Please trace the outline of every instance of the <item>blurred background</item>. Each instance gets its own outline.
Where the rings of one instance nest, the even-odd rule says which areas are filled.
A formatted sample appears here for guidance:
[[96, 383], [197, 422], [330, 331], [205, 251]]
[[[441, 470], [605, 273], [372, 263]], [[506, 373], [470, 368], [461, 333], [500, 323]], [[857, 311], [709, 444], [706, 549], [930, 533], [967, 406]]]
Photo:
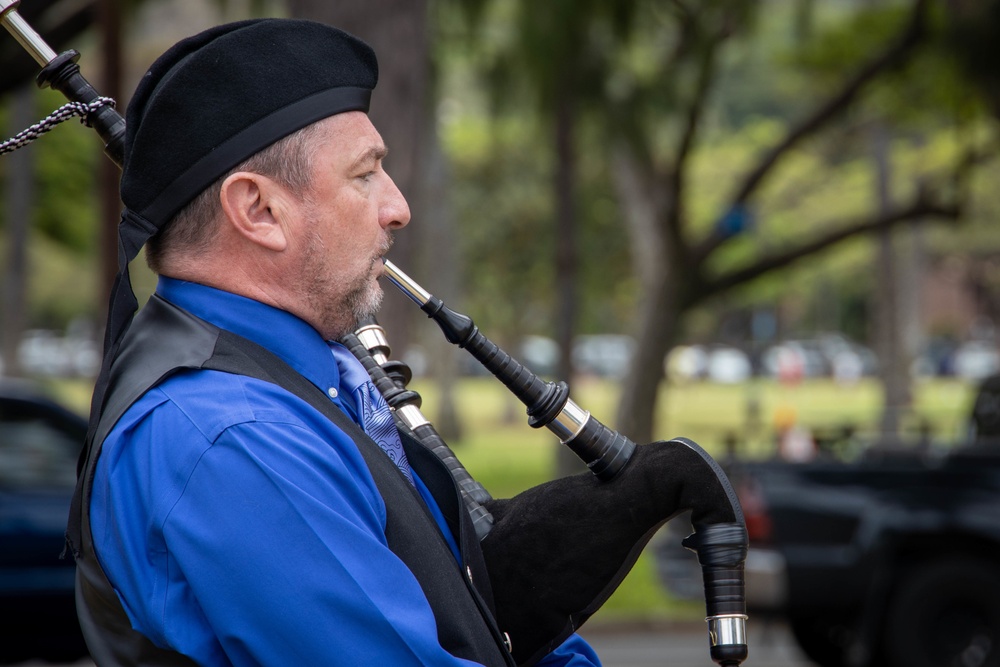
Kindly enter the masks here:
[[[987, 444], [988, 418], [1000, 405], [984, 385], [1000, 368], [1000, 203], [997, 119], [1000, 112], [1000, 0], [371, 0], [362, 3], [325, 0], [25, 0], [18, 11], [58, 50], [77, 49], [84, 75], [122, 110], [144, 69], [174, 41], [217, 23], [257, 16], [294, 16], [332, 23], [369, 41], [379, 56], [381, 72], [370, 115], [391, 149], [386, 167], [412, 205], [413, 223], [398, 235], [392, 261], [542, 376], [569, 380], [575, 401], [638, 442], [689, 436], [726, 463], [767, 532], [755, 535], [784, 565], [767, 570], [785, 592], [765, 605], [769, 617], [789, 623], [811, 659], [822, 665], [859, 665], [904, 655], [880, 639], [892, 634], [885, 618], [926, 575], [924, 565], [959, 555], [998, 566], [1000, 486], [993, 458], [980, 458], [949, 487], [936, 476], [960, 452]], [[0, 540], [0, 565], [15, 604], [65, 592], [65, 572], [25, 593], [28, 535], [54, 532], [56, 552], [78, 444], [73, 416], [85, 415], [98, 364], [106, 298], [116, 264], [117, 174], [92, 131], [73, 121], [0, 160], [0, 386], [10, 402], [0, 432]], [[542, 433], [526, 428], [522, 407], [389, 286], [381, 320], [396, 356], [412, 366], [425, 411], [474, 475], [499, 497], [582, 467]], [[646, 554], [597, 619], [641, 623], [697, 619], [703, 612], [672, 537]], [[11, 38], [0, 43], [0, 122], [10, 137], [66, 102], [33, 82], [37, 67]], [[793, 601], [813, 583], [791, 572], [804, 548], [851, 564], [850, 581], [863, 581], [858, 598], [835, 608], [832, 620]], [[870, 524], [880, 501], [899, 517], [916, 498], [976, 528], [968, 551], [953, 521], [909, 551], [896, 541], [882, 551], [884, 523]], [[957, 651], [972, 665], [1000, 664], [1000, 619], [987, 613]], [[803, 524], [833, 540], [815, 515], [782, 522], [782, 506], [836, 513], [843, 543], [799, 543]], [[140, 258], [131, 269], [141, 304], [156, 284]], [[975, 491], [978, 514], [959, 514], [955, 488]], [[888, 578], [874, 563], [908, 568], [906, 577]], [[874, 600], [886, 610], [873, 620], [857, 611]], [[23, 510], [41, 498], [48, 508], [27, 521]], [[34, 653], [3, 649], [0, 660], [26, 659]], [[982, 588], [1000, 594], [1000, 581], [983, 574]]]

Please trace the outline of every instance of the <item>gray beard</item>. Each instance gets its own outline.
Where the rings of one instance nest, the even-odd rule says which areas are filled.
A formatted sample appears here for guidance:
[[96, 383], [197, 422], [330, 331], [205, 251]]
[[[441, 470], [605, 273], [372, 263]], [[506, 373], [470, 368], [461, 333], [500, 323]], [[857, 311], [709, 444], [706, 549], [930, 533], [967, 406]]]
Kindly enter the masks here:
[[383, 291], [378, 282], [372, 281], [358, 286], [345, 294], [343, 300], [344, 308], [354, 315], [348, 331], [339, 332], [338, 337], [357, 329], [358, 323], [373, 317], [380, 309], [384, 295]]
[[[334, 284], [324, 270], [323, 256], [325, 252], [325, 246], [319, 238], [314, 238], [305, 257], [302, 272], [302, 292], [311, 312], [318, 314], [317, 327], [326, 340], [335, 340], [355, 330], [359, 322], [375, 315], [380, 309], [384, 293], [379, 283], [371, 278], [371, 270], [347, 284]], [[378, 261], [391, 244], [393, 240], [389, 236], [378, 256], [372, 259], [371, 268]]]

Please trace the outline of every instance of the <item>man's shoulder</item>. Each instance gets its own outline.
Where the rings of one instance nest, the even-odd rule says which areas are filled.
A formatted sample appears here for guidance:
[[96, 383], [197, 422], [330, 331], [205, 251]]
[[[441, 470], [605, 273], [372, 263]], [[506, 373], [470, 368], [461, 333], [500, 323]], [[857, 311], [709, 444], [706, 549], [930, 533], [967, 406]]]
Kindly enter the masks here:
[[[340, 485], [363, 489], [362, 502], [377, 508], [381, 500], [367, 471], [367, 466], [352, 436], [302, 399], [276, 385], [255, 378], [213, 370], [186, 369], [170, 376], [148, 391], [127, 410], [104, 441], [102, 458], [108, 466], [122, 470], [150, 470], [150, 477], [157, 476], [167, 495], [179, 492], [178, 480], [184, 481], [194, 469], [213, 457], [210, 452], [219, 450], [226, 461], [266, 461], [267, 468], [286, 471], [291, 478], [300, 473], [314, 477], [320, 469], [324, 480], [340, 479]], [[169, 474], [170, 470], [187, 471], [182, 474]]]
[[238, 425], [267, 424], [280, 423], [306, 426], [314, 423], [313, 410], [301, 399], [277, 385], [251, 377], [215, 370], [184, 369], [170, 376], [148, 391], [132, 405], [123, 419], [127, 423], [151, 418], [175, 423], [179, 426], [199, 430], [206, 439], [213, 441], [226, 430]]

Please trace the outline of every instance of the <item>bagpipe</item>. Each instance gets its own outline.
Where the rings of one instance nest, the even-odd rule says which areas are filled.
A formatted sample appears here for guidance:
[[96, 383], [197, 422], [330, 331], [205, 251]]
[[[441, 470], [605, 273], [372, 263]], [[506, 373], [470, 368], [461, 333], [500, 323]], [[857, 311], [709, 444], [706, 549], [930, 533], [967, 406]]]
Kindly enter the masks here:
[[[451, 472], [478, 536], [490, 575], [498, 624], [510, 637], [513, 656], [519, 664], [533, 661], [594, 614], [619, 586], [656, 530], [679, 513], [690, 510], [694, 531], [682, 544], [696, 553], [703, 572], [711, 659], [724, 667], [738, 667], [747, 657], [744, 564], [747, 553], [747, 531], [738, 498], [724, 472], [706, 451], [690, 440], [679, 438], [639, 446], [620, 433], [608, 428], [571, 400], [566, 382], [545, 382], [483, 335], [470, 317], [454, 311], [385, 260], [384, 275], [438, 325], [448, 341], [469, 352], [525, 405], [530, 426], [547, 428], [586, 463], [590, 471], [553, 480], [524, 491], [510, 499], [495, 499], [472, 477], [422, 413], [420, 395], [407, 387], [412, 375], [404, 363], [391, 359], [385, 331], [372, 319], [341, 340], [361, 362], [393, 410], [399, 428], [408, 431], [442, 460]], [[67, 118], [77, 116], [101, 135], [107, 156], [121, 166], [125, 123], [109, 98], [101, 97], [80, 73], [77, 51], [56, 54], [16, 11], [18, 0], [0, 0], [0, 21], [42, 68], [36, 82], [64, 93], [70, 104], [0, 146], [0, 153], [18, 148]]]

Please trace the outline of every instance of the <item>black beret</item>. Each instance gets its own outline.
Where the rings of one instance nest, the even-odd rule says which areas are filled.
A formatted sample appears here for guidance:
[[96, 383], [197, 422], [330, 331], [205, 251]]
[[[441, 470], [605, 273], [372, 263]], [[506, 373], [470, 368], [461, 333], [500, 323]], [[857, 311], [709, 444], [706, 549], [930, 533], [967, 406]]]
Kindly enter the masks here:
[[137, 223], [151, 232], [163, 227], [176, 213], [222, 175], [252, 155], [285, 136], [312, 123], [340, 112], [359, 110], [367, 112], [370, 94], [379, 76], [374, 51], [362, 41], [336, 28], [310, 21], [287, 19], [257, 19], [218, 26], [177, 43], [152, 65], [139, 84], [126, 112], [125, 156], [121, 181], [121, 196], [127, 210], [125, 225]]

